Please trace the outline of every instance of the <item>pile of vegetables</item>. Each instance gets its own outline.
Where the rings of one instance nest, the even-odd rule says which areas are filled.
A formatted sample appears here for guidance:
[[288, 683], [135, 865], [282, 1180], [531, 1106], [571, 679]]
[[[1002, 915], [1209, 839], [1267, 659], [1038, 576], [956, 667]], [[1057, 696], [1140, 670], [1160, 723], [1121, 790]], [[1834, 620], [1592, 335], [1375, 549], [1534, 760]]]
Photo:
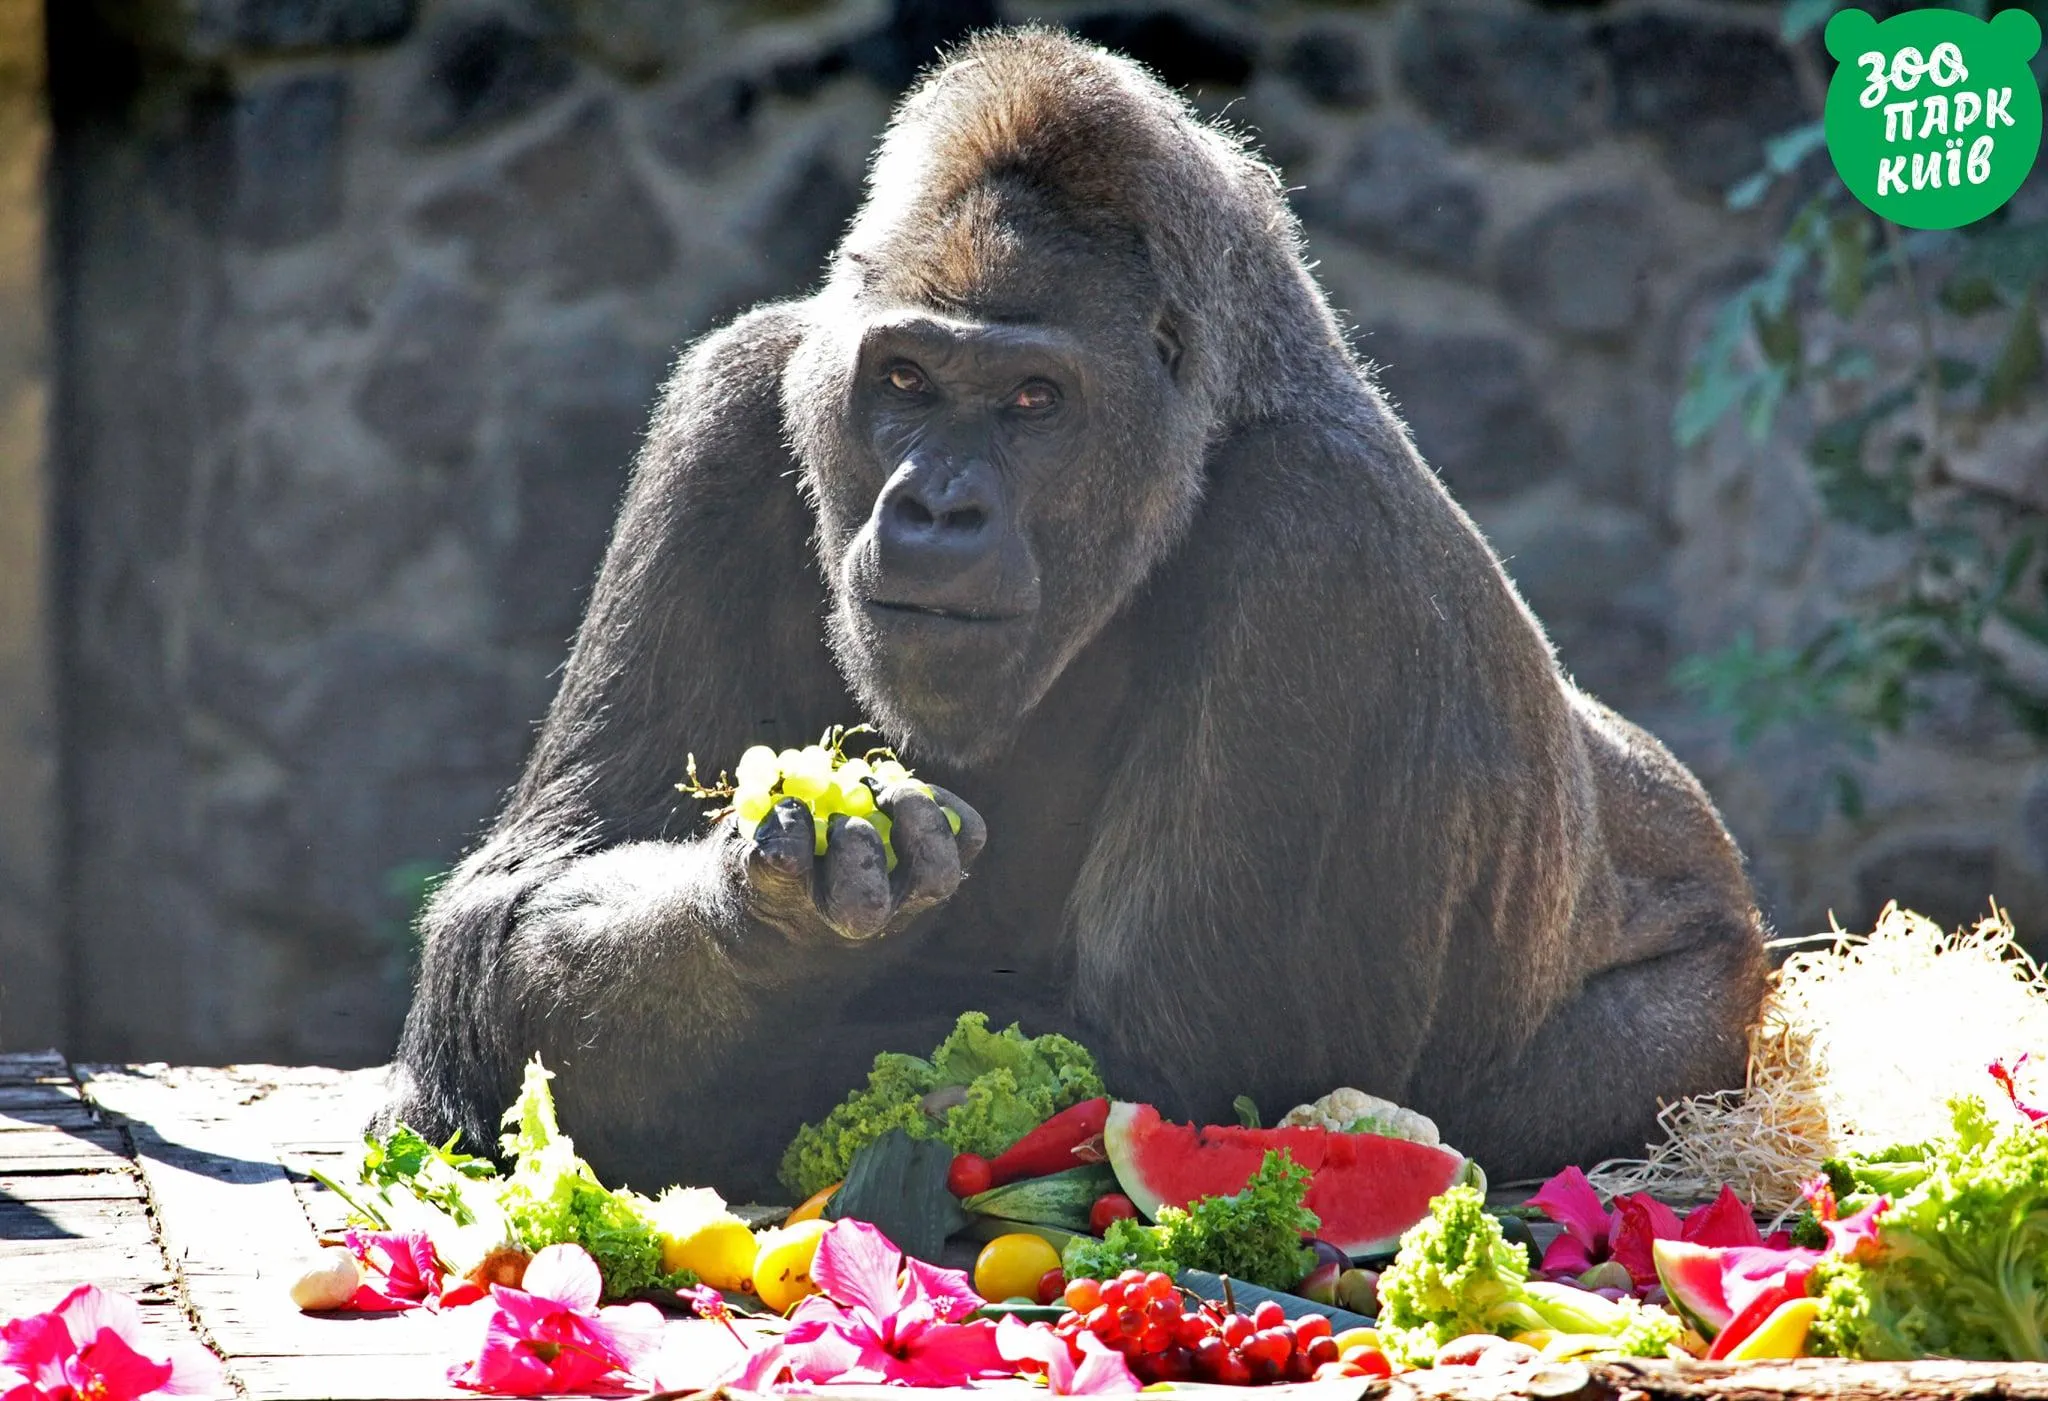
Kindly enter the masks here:
[[928, 1059], [894, 1052], [876, 1056], [866, 1089], [856, 1092], [816, 1124], [803, 1126], [786, 1152], [779, 1171], [782, 1183], [800, 1200], [845, 1179], [859, 1150], [898, 1129], [915, 1139], [939, 1140], [955, 1151], [994, 1160], [1055, 1113], [1106, 1093], [1092, 1055], [1075, 1041], [1059, 1035], [1024, 1036], [1017, 1026], [991, 1032], [984, 1013], [967, 1011]]
[[605, 1188], [559, 1127], [549, 1083], [553, 1075], [536, 1059], [526, 1067], [520, 1096], [504, 1117], [509, 1131], [501, 1144], [514, 1169], [504, 1177], [490, 1161], [455, 1151], [455, 1140], [436, 1146], [401, 1123], [387, 1137], [369, 1139], [356, 1190], [321, 1179], [349, 1204], [359, 1222], [383, 1231], [421, 1230], [431, 1239], [435, 1252], [455, 1274], [482, 1275], [494, 1261], [528, 1258], [549, 1245], [571, 1244], [583, 1247], [598, 1265], [607, 1299], [625, 1298], [653, 1289], [674, 1289], [698, 1283], [695, 1272], [665, 1264], [660, 1204], [637, 1193]]

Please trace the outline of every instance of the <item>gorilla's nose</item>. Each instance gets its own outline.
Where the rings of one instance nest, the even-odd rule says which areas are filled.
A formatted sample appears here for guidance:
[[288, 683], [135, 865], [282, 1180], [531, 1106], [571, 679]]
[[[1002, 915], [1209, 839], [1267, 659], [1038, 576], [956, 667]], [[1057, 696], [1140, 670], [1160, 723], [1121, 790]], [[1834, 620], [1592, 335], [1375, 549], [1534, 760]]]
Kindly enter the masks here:
[[877, 504], [876, 537], [883, 579], [915, 591], [905, 602], [944, 604], [971, 603], [968, 591], [980, 579], [980, 567], [994, 561], [1003, 531], [1002, 496], [992, 466], [977, 461], [926, 460], [906, 462], [888, 482]]

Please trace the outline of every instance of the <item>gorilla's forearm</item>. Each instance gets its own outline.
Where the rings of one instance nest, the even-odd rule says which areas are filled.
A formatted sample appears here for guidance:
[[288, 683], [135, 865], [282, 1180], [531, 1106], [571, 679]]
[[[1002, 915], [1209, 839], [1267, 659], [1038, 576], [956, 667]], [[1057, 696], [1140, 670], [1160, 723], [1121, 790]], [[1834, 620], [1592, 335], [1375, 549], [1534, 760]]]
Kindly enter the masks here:
[[634, 841], [522, 871], [494, 871], [478, 859], [466, 864], [429, 910], [420, 990], [442, 1014], [410, 1017], [400, 1049], [398, 1089], [391, 1115], [433, 1135], [460, 1129], [472, 1143], [493, 1144], [498, 1116], [516, 1091], [521, 1064], [536, 1052], [574, 1088], [563, 1095], [594, 1119], [630, 1116], [631, 1087], [657, 1071], [663, 1096], [692, 1098], [718, 1070], [718, 1048], [744, 1036], [785, 968], [789, 935], [748, 914], [737, 845], [722, 828], [694, 841]]

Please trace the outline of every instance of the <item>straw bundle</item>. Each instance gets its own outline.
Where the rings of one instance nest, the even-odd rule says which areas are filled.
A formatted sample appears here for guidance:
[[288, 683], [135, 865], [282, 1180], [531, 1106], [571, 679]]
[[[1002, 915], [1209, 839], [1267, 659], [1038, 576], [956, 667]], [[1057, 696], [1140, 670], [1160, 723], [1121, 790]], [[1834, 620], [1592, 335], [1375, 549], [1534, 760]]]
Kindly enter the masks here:
[[1832, 932], [1775, 946], [1827, 945], [1795, 952], [1779, 967], [1750, 1043], [1748, 1076], [1743, 1090], [1684, 1099], [1664, 1106], [1659, 1118], [1667, 1136], [1645, 1159], [1606, 1161], [1588, 1175], [1603, 1193], [1646, 1190], [1667, 1201], [1705, 1200], [1727, 1182], [1761, 1214], [1787, 1214], [1799, 1204], [1801, 1188], [1830, 1156], [1932, 1137], [1948, 1127], [1947, 1101], [1960, 1094], [2006, 1103], [1985, 1070], [1990, 1061], [2036, 1053], [2019, 1075], [2022, 1094], [2048, 1089], [2048, 979], [2021, 947], [2006, 912], [1996, 908], [1972, 929], [1948, 933], [1918, 914], [1891, 905], [1869, 935]]

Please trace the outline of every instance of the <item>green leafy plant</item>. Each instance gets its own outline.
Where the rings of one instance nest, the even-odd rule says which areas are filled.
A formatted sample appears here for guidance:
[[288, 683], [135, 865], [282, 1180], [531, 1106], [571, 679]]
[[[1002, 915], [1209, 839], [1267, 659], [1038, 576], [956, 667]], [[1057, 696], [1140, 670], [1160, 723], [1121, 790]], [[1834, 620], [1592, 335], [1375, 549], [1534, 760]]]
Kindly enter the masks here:
[[[1873, 757], [1878, 736], [1899, 732], [1928, 701], [1929, 679], [1960, 674], [2003, 703], [2024, 731], [2048, 739], [2048, 689], [2012, 665], [2013, 648], [2048, 647], [2048, 519], [2036, 508], [1951, 470], [1959, 452], [1997, 419], [2048, 402], [2040, 312], [2048, 270], [2048, 220], [2001, 214], [1952, 232], [1906, 232], [1866, 211], [1830, 176], [1790, 203], [1785, 231], [1767, 268], [1722, 302], [1691, 362], [1671, 423], [1677, 444], [1691, 448], [1732, 418], [1756, 444], [1770, 436], [1788, 402], [1801, 401], [1815, 424], [1803, 446], [1804, 470], [1827, 517], [1867, 534], [1905, 541], [1908, 563], [1900, 586], [1823, 624], [1796, 646], [1763, 647], [1747, 634], [1718, 651], [1683, 659], [1673, 681], [1730, 724], [1738, 748], [1787, 727], [1827, 737], [1841, 757], [1830, 770], [1838, 806], [1853, 818], [1862, 806], [1851, 758]], [[1729, 192], [1730, 206], [1744, 209], [1791, 188], [1824, 147], [1816, 121], [1767, 142], [1764, 168]], [[1904, 366], [1882, 344], [1865, 306], [1888, 286], [1911, 316], [1915, 351]], [[1795, 0], [1782, 16], [1787, 40], [1799, 40], [1838, 6]], [[1974, 358], [1942, 350], [1958, 342], [1991, 345]], [[1982, 334], [1982, 319], [1996, 317], [1997, 335]]]

